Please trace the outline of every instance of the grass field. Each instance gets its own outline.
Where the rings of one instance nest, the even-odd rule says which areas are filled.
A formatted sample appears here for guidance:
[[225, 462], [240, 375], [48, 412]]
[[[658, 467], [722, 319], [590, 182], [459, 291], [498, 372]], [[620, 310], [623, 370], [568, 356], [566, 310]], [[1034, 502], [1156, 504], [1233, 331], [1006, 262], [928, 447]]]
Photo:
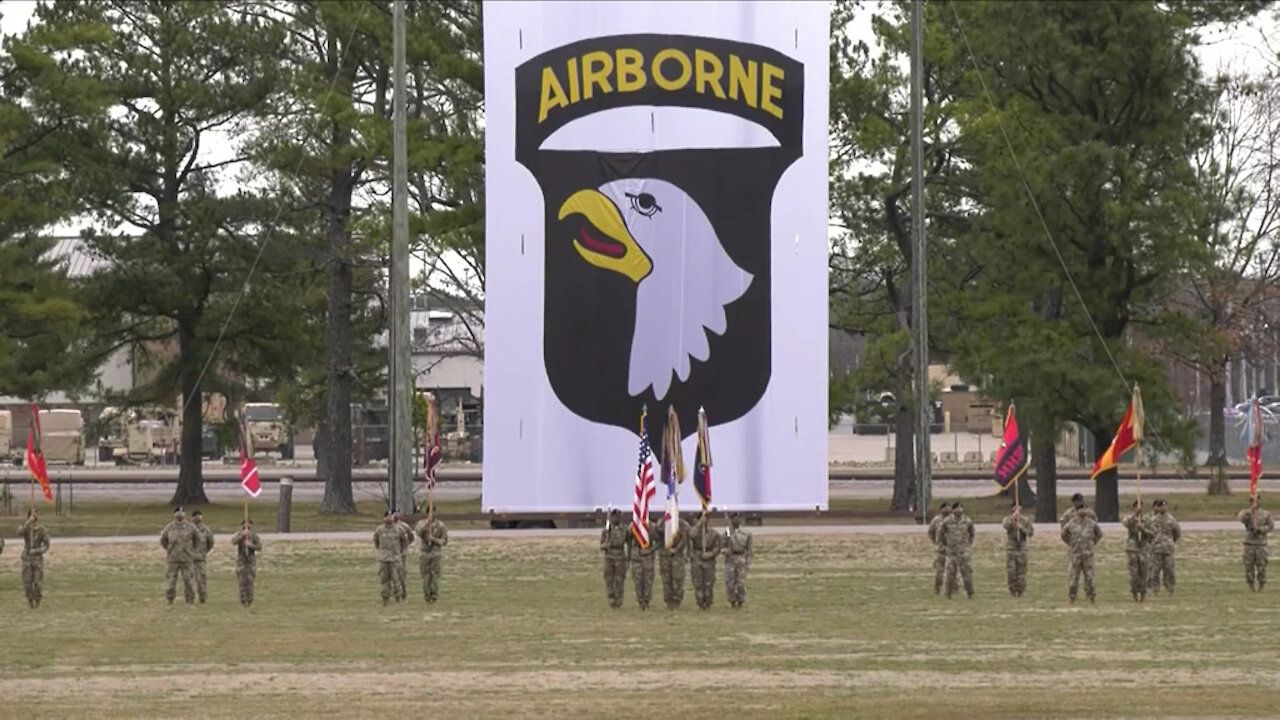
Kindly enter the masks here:
[[0, 717], [113, 718], [233, 717], [344, 718], [417, 714], [454, 718], [526, 717], [595, 718], [622, 715], [639, 704], [681, 718], [1089, 718], [1266, 716], [1274, 714], [1280, 675], [1274, 659], [1274, 629], [1280, 621], [1280, 588], [1252, 595], [1243, 583], [1237, 534], [1207, 533], [1185, 536], [1180, 551], [1180, 591], [1139, 606], [1129, 600], [1122, 539], [1106, 537], [1098, 562], [1099, 606], [1066, 605], [1064, 547], [1054, 536], [1034, 538], [1029, 595], [1016, 601], [1003, 592], [1003, 555], [996, 537], [980, 536], [975, 551], [978, 598], [949, 601], [932, 595], [929, 551], [922, 536], [758, 537], [746, 609], [734, 612], [724, 602], [722, 583], [712, 612], [697, 612], [690, 589], [679, 612], [636, 610], [629, 578], [625, 610], [607, 609], [593, 539], [457, 540], [448, 547], [441, 603], [429, 608], [420, 601], [382, 608], [371, 550], [366, 544], [268, 543], [260, 562], [257, 605], [247, 612], [236, 604], [229, 547], [221, 544], [210, 561], [211, 605], [166, 607], [162, 597], [163, 561], [159, 548], [136, 545], [54, 545], [48, 561], [45, 605], [34, 613], [24, 607], [13, 545], [0, 558], [0, 624], [5, 640], [0, 659]]
[[[133, 535], [156, 533], [171, 520], [172, 508], [166, 503], [77, 502], [73, 511], [57, 516], [46, 502], [38, 501], [42, 522], [55, 537]], [[353, 516], [321, 515], [316, 502], [294, 502], [290, 528], [295, 532], [372, 530], [380, 520], [385, 507], [381, 500], [358, 502], [358, 514]], [[1171, 509], [1181, 521], [1212, 520], [1230, 520], [1249, 503], [1245, 496], [1211, 496], [1200, 493], [1168, 494]], [[858, 517], [830, 517], [822, 516], [787, 518], [786, 524], [879, 524], [904, 522], [904, 517], [886, 515], [889, 499], [836, 497], [830, 501], [832, 511], [860, 513]], [[967, 514], [977, 522], [997, 522], [1008, 513], [1008, 499], [996, 496], [963, 498]], [[242, 504], [230, 503], [202, 506], [206, 521], [216, 532], [227, 533], [237, 530], [243, 514]], [[274, 531], [278, 503], [265, 495], [250, 503], [250, 511], [257, 527], [263, 531]], [[476, 498], [437, 502], [438, 512], [447, 520], [452, 513], [480, 513], [480, 500]], [[20, 525], [25, 506], [25, 497], [22, 504], [15, 504], [7, 517], [0, 511], [0, 531], [9, 532], [7, 525]], [[459, 529], [488, 527], [488, 522], [449, 520], [450, 527]], [[1132, 496], [1121, 496], [1121, 506], [1127, 508]], [[1059, 499], [1059, 512], [1070, 504], [1064, 499]], [[71, 503], [64, 503], [65, 511], [71, 510]]]

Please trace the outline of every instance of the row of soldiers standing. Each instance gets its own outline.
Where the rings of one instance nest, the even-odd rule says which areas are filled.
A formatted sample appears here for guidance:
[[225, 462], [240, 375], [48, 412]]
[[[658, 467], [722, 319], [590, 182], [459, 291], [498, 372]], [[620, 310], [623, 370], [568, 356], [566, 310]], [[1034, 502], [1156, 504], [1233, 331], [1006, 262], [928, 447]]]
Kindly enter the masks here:
[[[1181, 526], [1163, 498], [1153, 502], [1154, 516], [1144, 515], [1142, 502], [1135, 500], [1121, 523], [1128, 535], [1126, 545], [1131, 593], [1135, 602], [1145, 602], [1148, 594], [1158, 594], [1162, 586], [1172, 596], [1176, 586], [1176, 546], [1181, 538]], [[944, 503], [929, 525], [928, 534], [934, 549], [935, 594], [945, 593], [949, 599], [958, 589], [957, 574], [962, 579], [967, 596], [973, 597], [971, 550], [975, 533], [973, 523], [964, 513], [962, 503]], [[1103, 537], [1096, 513], [1085, 505], [1083, 496], [1078, 493], [1072, 496], [1072, 506], [1060, 517], [1061, 538], [1069, 549], [1068, 598], [1075, 603], [1082, 578], [1086, 596], [1092, 604], [1097, 601], [1094, 571], [1094, 550]], [[1245, 526], [1244, 561], [1246, 579], [1251, 590], [1261, 591], [1266, 584], [1267, 536], [1275, 527], [1270, 512], [1260, 508], [1255, 494], [1250, 508], [1239, 513], [1236, 520]], [[1005, 536], [1007, 585], [1011, 596], [1021, 597], [1026, 589], [1027, 545], [1035, 530], [1033, 522], [1022, 515], [1020, 506], [1015, 500], [1010, 514], [1001, 521]]]
[[668, 610], [678, 609], [683, 600], [686, 561], [690, 567], [690, 574], [698, 607], [703, 610], [711, 609], [713, 603], [717, 558], [725, 556], [726, 592], [733, 608], [742, 608], [746, 599], [746, 575], [753, 557], [752, 535], [742, 528], [742, 518], [737, 512], [730, 515], [730, 526], [723, 534], [709, 528], [709, 515], [703, 511], [694, 527], [681, 518], [669, 547], [666, 542], [664, 521], [650, 520], [647, 526], [649, 543], [644, 547], [617, 510], [612, 508], [600, 537], [600, 550], [603, 555], [603, 574], [607, 598], [612, 609], [622, 608], [627, 569], [630, 565], [636, 597], [641, 610], [646, 610], [651, 602], [654, 571], [654, 556], [657, 555], [665, 603]]
[[436, 518], [434, 512], [429, 512], [427, 517], [412, 528], [404, 519], [401, 512], [386, 511], [382, 525], [375, 530], [373, 540], [377, 555], [381, 596], [384, 607], [393, 599], [397, 602], [402, 602], [407, 598], [406, 575], [408, 553], [415, 537], [419, 540], [420, 550], [419, 566], [424, 597], [427, 604], [434, 604], [438, 600], [440, 579], [442, 568], [443, 549], [448, 543], [448, 532], [445, 524]]
[[[215, 546], [215, 535], [203, 521], [202, 511], [193, 512], [191, 522], [187, 522], [184, 510], [179, 506], [174, 513], [174, 519], [161, 531], [160, 544], [166, 553], [166, 574], [165, 597], [169, 606], [175, 602], [177, 579], [183, 580], [184, 602], [205, 604], [208, 598], [206, 563], [208, 554]], [[231, 544], [236, 550], [235, 572], [241, 605], [247, 608], [253, 604], [257, 554], [262, 551], [262, 543], [250, 520], [246, 517], [240, 530], [232, 536]]]

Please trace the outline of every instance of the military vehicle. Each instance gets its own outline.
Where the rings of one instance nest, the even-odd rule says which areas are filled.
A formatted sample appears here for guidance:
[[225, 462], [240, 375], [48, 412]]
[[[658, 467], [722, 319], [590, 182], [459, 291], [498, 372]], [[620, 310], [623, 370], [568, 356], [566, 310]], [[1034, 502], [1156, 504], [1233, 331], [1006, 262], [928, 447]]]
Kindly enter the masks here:
[[293, 429], [286, 420], [282, 409], [279, 405], [271, 403], [246, 403], [243, 407], [249, 453], [255, 455], [267, 452], [277, 452], [282, 460], [290, 460], [294, 458], [294, 444]]
[[84, 423], [82, 413], [78, 410], [62, 409], [40, 410], [39, 417], [41, 433], [41, 447], [46, 464], [66, 464], [83, 465], [85, 460]]
[[181, 433], [181, 426], [177, 414], [172, 410], [157, 407], [123, 408], [105, 408], [99, 421], [99, 460], [112, 460], [119, 464], [152, 464], [177, 460]]
[[13, 438], [12, 434], [13, 428], [11, 411], [5, 410], [0, 410], [0, 461], [13, 458], [15, 456]]

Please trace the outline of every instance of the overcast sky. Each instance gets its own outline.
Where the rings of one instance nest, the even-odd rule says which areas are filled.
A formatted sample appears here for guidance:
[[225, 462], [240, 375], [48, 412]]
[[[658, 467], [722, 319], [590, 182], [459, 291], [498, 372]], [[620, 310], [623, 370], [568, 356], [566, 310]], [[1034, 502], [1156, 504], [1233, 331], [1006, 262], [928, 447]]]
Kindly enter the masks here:
[[[1230, 28], [1212, 29], [1204, 34], [1204, 42], [1198, 53], [1206, 72], [1230, 71], [1236, 73], [1262, 74], [1277, 71], [1276, 51], [1280, 50], [1280, 29], [1277, 25], [1277, 12], [1269, 12], [1253, 21]], [[24, 31], [36, 7], [35, 0], [3, 0], [0, 4], [0, 34], [7, 35]], [[232, 151], [231, 141], [224, 136], [217, 142], [206, 143], [201, 151], [202, 161], [217, 161], [229, 157]], [[851, 34], [871, 43], [870, 24], [865, 17], [858, 20], [851, 29]], [[74, 226], [53, 229], [54, 234], [75, 234], [79, 229]], [[421, 269], [421, 264], [415, 261], [413, 271], [416, 276]]]

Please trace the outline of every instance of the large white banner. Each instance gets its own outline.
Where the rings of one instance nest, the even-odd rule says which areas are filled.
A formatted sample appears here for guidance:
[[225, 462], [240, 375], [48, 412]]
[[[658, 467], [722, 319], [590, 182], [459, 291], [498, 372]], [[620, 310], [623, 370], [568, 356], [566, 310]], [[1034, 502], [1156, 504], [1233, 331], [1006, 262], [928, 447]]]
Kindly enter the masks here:
[[[642, 410], [647, 407], [649, 440], [658, 453], [669, 405], [678, 413], [689, 475], [694, 465], [698, 408], [705, 408], [712, 451], [712, 504], [719, 509], [827, 509], [827, 224], [828, 2], [485, 2], [486, 142], [486, 330], [483, 507], [501, 512], [580, 511], [632, 505]], [[680, 493], [685, 513], [699, 505], [688, 478]], [[660, 484], [653, 505], [660, 516], [665, 494]]]

